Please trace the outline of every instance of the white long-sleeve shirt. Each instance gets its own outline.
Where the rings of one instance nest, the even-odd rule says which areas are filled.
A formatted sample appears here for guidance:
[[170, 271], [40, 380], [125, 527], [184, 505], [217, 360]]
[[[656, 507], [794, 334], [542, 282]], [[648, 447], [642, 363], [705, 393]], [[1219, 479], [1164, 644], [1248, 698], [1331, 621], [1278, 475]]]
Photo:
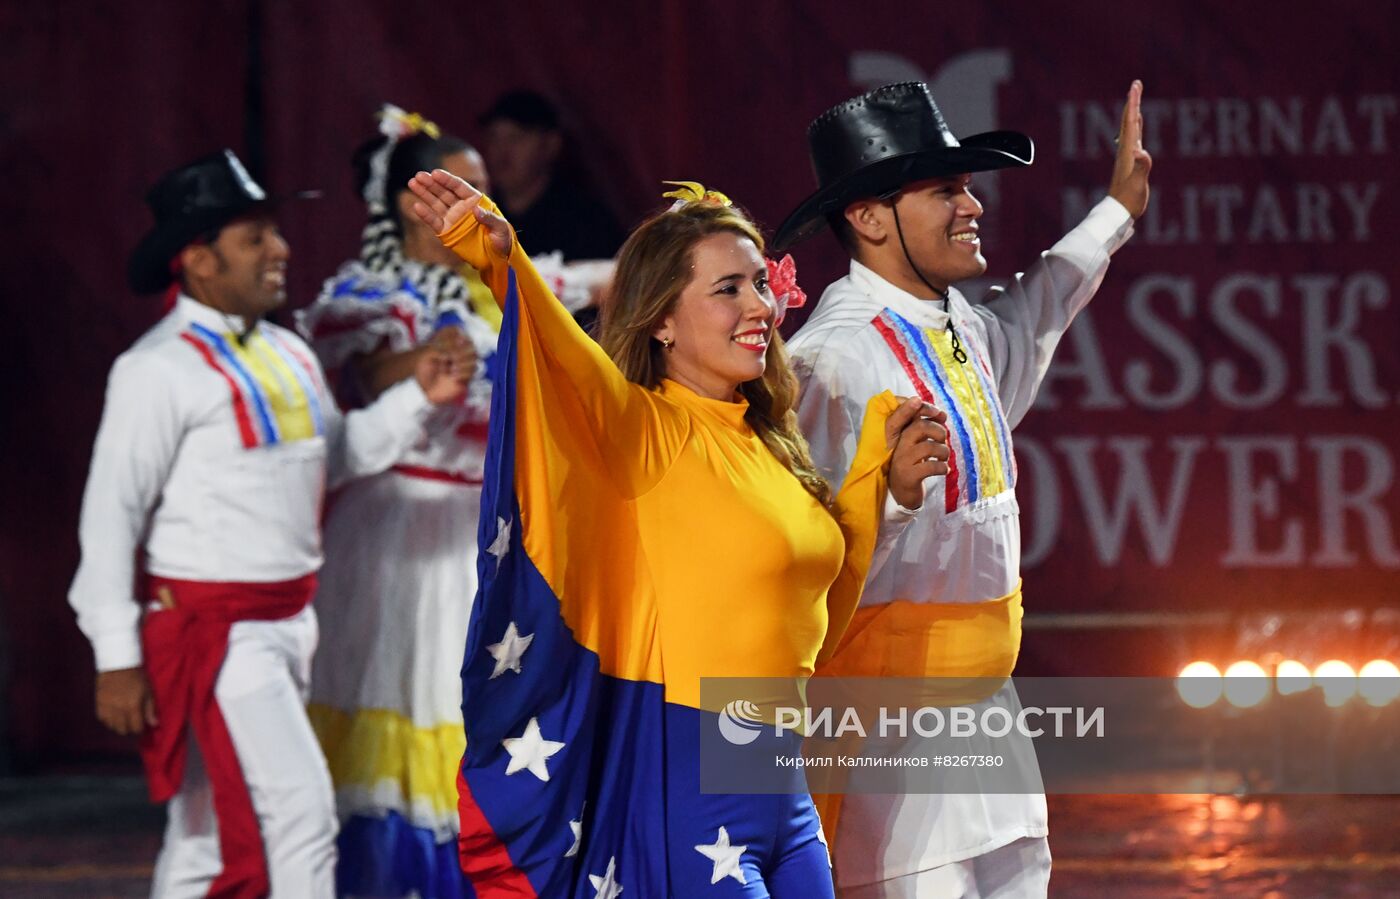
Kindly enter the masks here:
[[913, 297], [854, 260], [849, 275], [827, 288], [813, 314], [788, 345], [802, 386], [797, 413], [816, 465], [832, 483], [840, 484], [852, 460], [866, 400], [884, 389], [905, 397], [927, 392], [933, 404], [949, 413], [950, 443], [958, 473], [925, 481], [925, 505], [866, 583], [861, 606], [878, 605], [895, 599], [930, 602], [975, 602], [1001, 598], [1015, 589], [1020, 576], [1020, 536], [1011, 430], [1027, 413], [1061, 336], [1101, 283], [1111, 254], [1130, 237], [1133, 223], [1125, 208], [1108, 198], [1005, 289], [998, 289], [981, 304], [970, 304], [955, 287], [950, 290], [950, 313], [969, 360], [965, 365], [949, 360], [944, 304]]
[[112, 368], [83, 502], [79, 530], [82, 559], [68, 596], [82, 631], [92, 644], [99, 672], [138, 666], [142, 660], [138, 629], [141, 610], [135, 594], [139, 565], [152, 574], [186, 580], [222, 582], [273, 582], [297, 578], [321, 567], [320, 521], [325, 486], [387, 469], [421, 436], [432, 406], [412, 378], [386, 392], [371, 408], [342, 416], [311, 350], [292, 332], [263, 321], [240, 342], [246, 323], [182, 295], [173, 310], [116, 360]]
[[[955, 472], [926, 480], [924, 505], [893, 539], [891, 549], [873, 562], [861, 601], [864, 608], [900, 600], [925, 603], [984, 602], [1010, 595], [1020, 581], [1020, 535], [1011, 431], [1029, 409], [1062, 334], [1099, 288], [1111, 255], [1132, 234], [1132, 220], [1121, 204], [1106, 198], [1076, 227], [1008, 286], [975, 306], [952, 288], [949, 308], [968, 361], [955, 361], [942, 303], [917, 299], [855, 261], [849, 275], [829, 287], [809, 320], [788, 345], [802, 386], [797, 412], [816, 465], [833, 484], [841, 482], [852, 460], [866, 399], [885, 389], [903, 396], [923, 395], [947, 413]], [[851, 795], [844, 797], [836, 849], [840, 886], [850, 887], [899, 877], [983, 854], [1020, 838], [1047, 835], [1046, 799], [1039, 794]], [[985, 702], [1006, 705], [1009, 694]]]

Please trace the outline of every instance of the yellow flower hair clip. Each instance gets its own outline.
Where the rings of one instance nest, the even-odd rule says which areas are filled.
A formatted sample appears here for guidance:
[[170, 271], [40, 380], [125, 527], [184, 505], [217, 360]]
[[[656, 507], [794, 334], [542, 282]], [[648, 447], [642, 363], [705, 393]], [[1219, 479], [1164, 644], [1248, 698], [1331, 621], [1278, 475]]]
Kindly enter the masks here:
[[664, 184], [677, 186], [677, 189], [663, 193], [663, 197], [676, 199], [674, 204], [667, 210], [673, 212], [690, 203], [705, 203], [727, 207], [732, 205], [731, 200], [725, 195], [717, 191], [707, 190], [701, 183], [688, 181], [663, 181]]
[[389, 194], [386, 183], [390, 158], [398, 142], [421, 133], [434, 140], [440, 139], [440, 130], [436, 124], [426, 119], [419, 113], [409, 113], [393, 104], [384, 103], [377, 114], [379, 132], [385, 140], [372, 154], [369, 161], [369, 176], [366, 180], [362, 195], [372, 212], [383, 213], [388, 207]]
[[381, 122], [380, 128], [381, 132], [392, 139], [396, 140], [422, 133], [435, 140], [440, 137], [440, 130], [435, 123], [424, 118], [420, 113], [414, 112], [410, 113], [392, 104], [385, 103], [378, 114]]

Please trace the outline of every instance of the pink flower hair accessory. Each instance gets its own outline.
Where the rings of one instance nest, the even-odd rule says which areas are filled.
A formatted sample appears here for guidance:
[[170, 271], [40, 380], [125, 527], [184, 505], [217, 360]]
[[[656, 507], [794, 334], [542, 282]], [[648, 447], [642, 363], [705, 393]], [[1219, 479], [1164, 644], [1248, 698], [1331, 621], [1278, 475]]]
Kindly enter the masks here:
[[777, 324], [781, 324], [788, 309], [802, 307], [806, 302], [806, 293], [797, 285], [795, 262], [790, 254], [785, 254], [781, 259], [765, 258], [769, 274], [769, 286], [778, 303]]

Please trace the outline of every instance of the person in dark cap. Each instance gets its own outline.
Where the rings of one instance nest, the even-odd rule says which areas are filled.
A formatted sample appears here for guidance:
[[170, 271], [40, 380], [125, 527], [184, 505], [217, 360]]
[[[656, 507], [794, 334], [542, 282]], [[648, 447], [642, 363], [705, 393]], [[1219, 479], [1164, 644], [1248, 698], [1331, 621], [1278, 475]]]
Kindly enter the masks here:
[[129, 258], [129, 282], [136, 293], [169, 292], [171, 311], [114, 362], [83, 501], [79, 535], [83, 555], [68, 598], [96, 655], [96, 715], [116, 733], [138, 736], [153, 801], [169, 801], [167, 830], [154, 877], [152, 895], [333, 896], [336, 820], [330, 778], [303, 706], [318, 624], [309, 605], [321, 560], [319, 521], [325, 485], [387, 469], [420, 437], [432, 405], [458, 401], [469, 373], [459, 348], [445, 347], [420, 359], [413, 378], [385, 392], [371, 408], [342, 417], [310, 349], [294, 333], [261, 320], [284, 301], [289, 249], [274, 220], [278, 199], [269, 198], [231, 151], [223, 150], [166, 174], [147, 195], [156, 223]]
[[[516, 229], [522, 247], [549, 269], [561, 262], [612, 259], [626, 235], [609, 209], [578, 179], [564, 169], [566, 138], [557, 109], [547, 98], [533, 91], [513, 91], [502, 95], [478, 120], [485, 130], [483, 149], [496, 200]], [[585, 327], [591, 330], [597, 314], [592, 308], [583, 313], [571, 307]], [[548, 258], [550, 254], [558, 254], [558, 260]]]
[[[887, 517], [887, 525], [902, 527], [891, 552], [873, 565], [847, 638], [818, 673], [831, 676], [899, 676], [917, 678], [1009, 678], [1020, 646], [1020, 539], [1011, 430], [1027, 412], [1059, 339], [1101, 284], [1111, 254], [1127, 240], [1147, 204], [1151, 158], [1141, 145], [1141, 82], [1134, 82], [1126, 100], [1108, 197], [1029, 269], [979, 305], [968, 302], [954, 285], [985, 272], [977, 222], [983, 210], [973, 191], [974, 173], [1030, 166], [1033, 142], [1020, 133], [997, 131], [959, 139], [948, 128], [924, 83], [884, 86], [834, 107], [811, 123], [807, 139], [819, 187], [784, 221], [774, 240], [779, 251], [830, 226], [852, 259], [849, 275], [827, 288], [811, 318], [789, 344], [800, 382], [799, 418], [817, 466], [831, 483], [840, 483], [848, 468], [867, 400], [883, 391], [922, 398], [948, 414], [949, 474], [924, 481], [924, 501]], [[1044, 897], [1050, 873], [1045, 797], [1034, 787], [1019, 792], [931, 795], [860, 795], [856, 789], [826, 803], [822, 814], [832, 845], [838, 894], [846, 899], [882, 897]], [[1014, 709], [1015, 694], [1008, 682], [982, 704]], [[1027, 767], [1036, 775], [1034, 755], [1026, 740]]]

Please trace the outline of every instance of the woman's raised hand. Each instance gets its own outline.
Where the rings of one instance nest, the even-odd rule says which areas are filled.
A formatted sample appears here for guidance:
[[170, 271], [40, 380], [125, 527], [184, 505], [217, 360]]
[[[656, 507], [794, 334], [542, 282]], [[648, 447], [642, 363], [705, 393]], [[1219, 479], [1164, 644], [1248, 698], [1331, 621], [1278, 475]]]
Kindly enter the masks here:
[[924, 493], [923, 482], [928, 477], [948, 474], [950, 454], [945, 412], [915, 397], [904, 401], [886, 420], [887, 447], [892, 450], [888, 479], [888, 489], [897, 502], [907, 510], [921, 508]]
[[439, 236], [449, 230], [468, 214], [474, 215], [489, 233], [491, 245], [502, 256], [509, 254], [512, 239], [510, 225], [500, 216], [487, 210], [479, 204], [484, 195], [461, 178], [442, 169], [436, 169], [432, 173], [420, 171], [410, 181], [408, 186], [418, 199], [413, 205], [413, 212]]

